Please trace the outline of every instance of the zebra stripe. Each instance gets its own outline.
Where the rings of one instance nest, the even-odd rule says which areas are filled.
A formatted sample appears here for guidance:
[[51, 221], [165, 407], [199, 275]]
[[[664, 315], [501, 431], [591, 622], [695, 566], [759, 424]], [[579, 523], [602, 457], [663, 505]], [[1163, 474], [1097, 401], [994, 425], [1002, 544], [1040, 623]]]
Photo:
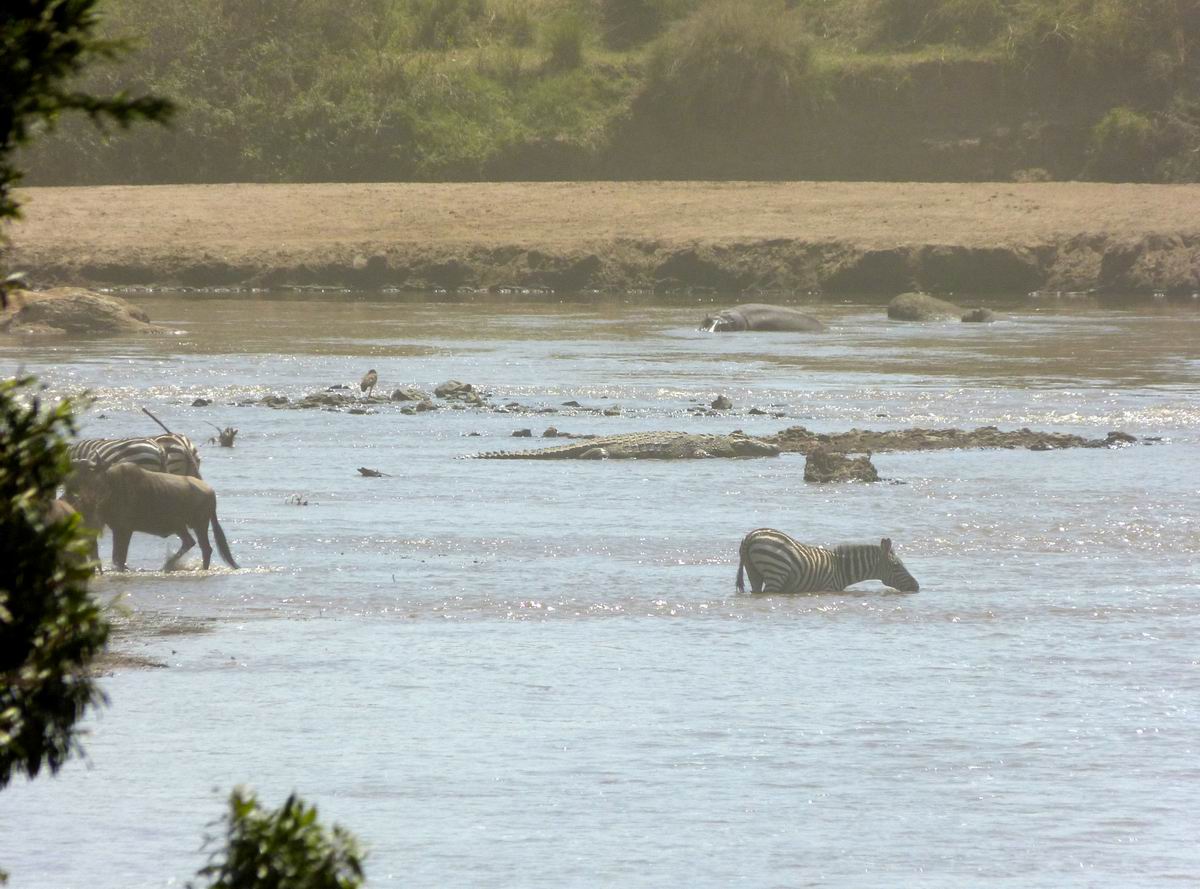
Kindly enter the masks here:
[[167, 455], [165, 449], [152, 438], [141, 437], [121, 439], [88, 439], [77, 441], [68, 446], [68, 456], [73, 463], [94, 459], [106, 465], [118, 463], [133, 463], [149, 470], [163, 472], [167, 471]]
[[832, 549], [802, 544], [780, 531], [763, 527], [747, 534], [740, 545], [737, 590], [744, 593], [743, 571], [749, 576], [752, 592], [799, 593], [842, 590], [863, 580], [878, 579], [886, 585], [905, 592], [917, 592], [920, 586], [892, 550], [891, 540], [885, 538], [878, 544], [844, 544]]
[[167, 472], [174, 475], [200, 477], [199, 465], [200, 458], [195, 444], [185, 435], [172, 433], [151, 437], [116, 439], [89, 439], [76, 442], [69, 446], [68, 453], [72, 462], [96, 459], [107, 465], [126, 462], [135, 464], [152, 471]]
[[153, 439], [165, 452], [168, 472], [175, 475], [196, 477], [200, 479], [200, 457], [196, 446], [186, 435], [175, 433], [157, 435]]

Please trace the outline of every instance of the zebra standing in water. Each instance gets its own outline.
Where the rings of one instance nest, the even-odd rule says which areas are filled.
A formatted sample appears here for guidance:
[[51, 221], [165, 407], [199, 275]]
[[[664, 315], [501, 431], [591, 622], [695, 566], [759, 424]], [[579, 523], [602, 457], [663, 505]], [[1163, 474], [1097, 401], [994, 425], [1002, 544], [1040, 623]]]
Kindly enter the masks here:
[[736, 584], [738, 592], [745, 592], [743, 569], [749, 576], [752, 592], [783, 593], [801, 593], [827, 591], [840, 591], [863, 580], [878, 579], [886, 585], [902, 592], [917, 592], [920, 586], [893, 551], [891, 540], [884, 537], [878, 545], [843, 544], [831, 549], [801, 544], [783, 532], [773, 529], [763, 528], [749, 532], [741, 543]]
[[160, 436], [118, 439], [85, 439], [72, 443], [68, 448], [69, 459], [74, 463], [94, 459], [106, 466], [118, 463], [133, 463], [151, 471], [168, 472], [174, 475], [200, 477], [199, 465], [200, 459], [195, 445], [187, 436], [180, 434], [164, 434]]

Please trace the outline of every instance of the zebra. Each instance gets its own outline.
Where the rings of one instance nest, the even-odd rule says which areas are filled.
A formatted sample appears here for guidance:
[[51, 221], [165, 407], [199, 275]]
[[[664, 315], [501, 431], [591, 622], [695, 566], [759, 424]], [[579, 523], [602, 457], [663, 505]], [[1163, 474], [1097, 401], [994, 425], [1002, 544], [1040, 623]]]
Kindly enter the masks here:
[[198, 452], [193, 442], [185, 435], [172, 433], [149, 437], [117, 439], [83, 439], [68, 446], [68, 454], [72, 463], [81, 462], [93, 459], [106, 466], [126, 462], [135, 464], [152, 471], [168, 472], [174, 475], [200, 477]]
[[736, 587], [739, 593], [745, 591], [743, 571], [749, 575], [752, 592], [785, 593], [801, 593], [827, 591], [840, 591], [851, 585], [870, 579], [878, 579], [886, 585], [902, 592], [917, 592], [920, 586], [893, 551], [891, 539], [883, 538], [879, 544], [842, 544], [833, 549], [802, 544], [780, 531], [768, 528], [759, 528], [746, 535], [740, 546]]
[[168, 471], [168, 460], [165, 448], [153, 438], [139, 437], [120, 439], [84, 439], [71, 443], [68, 448], [68, 455], [72, 464], [94, 460], [105, 466], [123, 462], [133, 463], [149, 470], [163, 472]]
[[154, 441], [162, 447], [166, 455], [167, 471], [171, 474], [201, 478], [200, 467], [200, 458], [196, 444], [185, 435], [177, 433], [168, 433], [152, 437]]

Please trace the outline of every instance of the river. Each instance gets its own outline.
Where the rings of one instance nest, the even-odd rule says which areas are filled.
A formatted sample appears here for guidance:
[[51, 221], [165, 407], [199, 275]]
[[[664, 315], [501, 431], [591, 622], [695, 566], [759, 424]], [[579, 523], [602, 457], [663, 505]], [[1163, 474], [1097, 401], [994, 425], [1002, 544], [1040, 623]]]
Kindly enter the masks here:
[[[293, 789], [364, 842], [369, 886], [444, 887], [1144, 886], [1200, 882], [1200, 519], [1200, 312], [1195, 304], [1025, 297], [1002, 301], [1006, 319], [992, 325], [891, 323], [871, 300], [811, 303], [827, 334], [709, 334], [696, 329], [711, 300], [630, 296], [186, 293], [135, 297], [173, 337], [0, 346], [5, 367], [36, 372], [55, 395], [92, 390], [81, 433], [104, 438], [155, 433], [141, 407], [200, 442], [225, 425], [239, 428], [235, 448], [201, 447], [203, 476], [218, 490], [220, 517], [241, 568], [158, 570], [174, 542], [135, 536], [128, 575], [105, 574], [93, 588], [128, 609], [113, 647], [123, 655], [101, 682], [111, 703], [88, 721], [87, 758], [0, 794], [0, 863], [18, 889], [134, 889], [183, 885], [206, 860], [200, 843], [238, 783], [277, 806]], [[950, 451], [874, 454], [883, 483], [818, 486], [803, 482], [804, 457], [687, 461], [496, 461], [459, 459], [477, 451], [539, 447], [548, 425], [566, 432], [843, 430], [996, 425], [1102, 436], [1114, 429], [1162, 441], [1117, 449]], [[738, 541], [758, 526], [775, 526], [808, 543], [872, 542], [888, 536], [922, 588], [907, 596], [868, 582], [843, 593], [786, 597], [735, 594]], [[392, 403], [363, 414], [236, 404], [353, 385], [372, 367], [380, 389], [468, 381], [510, 411], [450, 407], [406, 416]], [[703, 413], [717, 394], [732, 399], [732, 411]]]

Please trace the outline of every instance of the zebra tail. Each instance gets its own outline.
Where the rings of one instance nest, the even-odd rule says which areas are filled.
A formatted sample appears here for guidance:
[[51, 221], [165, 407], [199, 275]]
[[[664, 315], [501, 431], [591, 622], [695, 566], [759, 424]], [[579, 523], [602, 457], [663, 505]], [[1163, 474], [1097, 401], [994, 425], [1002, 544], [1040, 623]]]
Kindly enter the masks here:
[[736, 579], [736, 587], [738, 593], [745, 593], [744, 574], [744, 561], [739, 554], [739, 564]]
[[226, 538], [214, 511], [211, 520], [211, 524], [214, 537], [218, 551], [224, 561], [231, 567], [236, 569], [240, 567], [234, 559], [229, 548]]

